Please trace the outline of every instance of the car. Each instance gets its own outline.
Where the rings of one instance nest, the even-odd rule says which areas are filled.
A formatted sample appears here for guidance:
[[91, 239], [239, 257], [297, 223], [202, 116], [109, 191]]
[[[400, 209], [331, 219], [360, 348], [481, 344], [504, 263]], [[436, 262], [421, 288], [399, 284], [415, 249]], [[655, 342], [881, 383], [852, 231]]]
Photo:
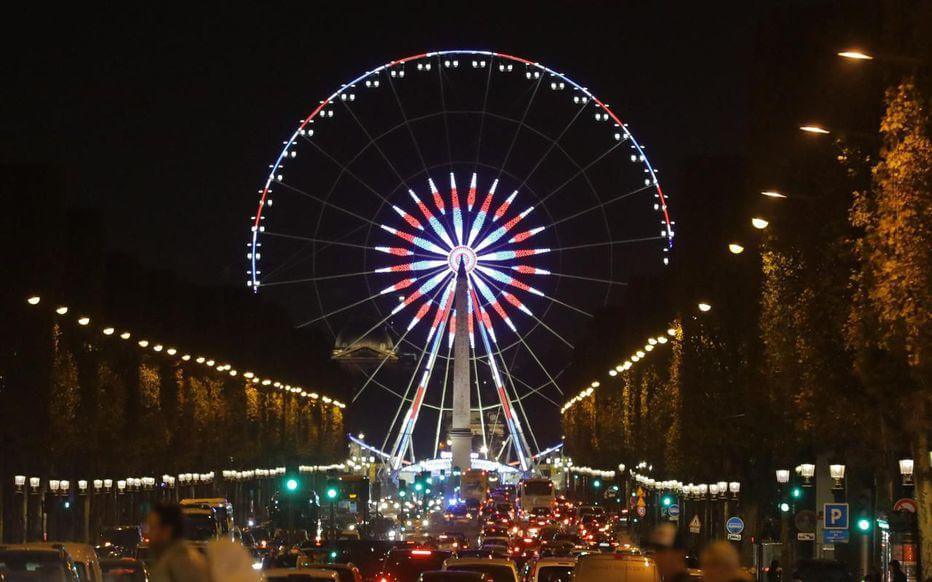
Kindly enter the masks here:
[[466, 537], [463, 533], [457, 532], [444, 532], [437, 537], [436, 543], [437, 549], [444, 550], [457, 551], [458, 549], [467, 547]]
[[98, 537], [98, 541], [95, 548], [99, 556], [104, 557], [131, 557], [134, 551], [144, 540], [140, 526], [136, 525], [118, 525], [101, 528]]
[[222, 536], [231, 535], [234, 529], [233, 512], [233, 506], [226, 498], [190, 498], [179, 501], [182, 508], [192, 507], [196, 507], [212, 509], [219, 526]]
[[482, 558], [486, 559], [497, 558], [508, 558], [507, 548], [503, 546], [499, 547], [493, 546], [487, 546], [480, 549], [475, 549], [461, 550], [456, 553], [456, 557], [461, 558]]
[[332, 570], [301, 569], [287, 568], [273, 568], [263, 572], [262, 579], [271, 582], [308, 582], [318, 580], [326, 580], [338, 582], [338, 574]]
[[576, 559], [567, 557], [543, 557], [531, 564], [528, 573], [527, 582], [569, 582], [572, 578], [576, 563]]
[[433, 571], [423, 572], [418, 580], [421, 582], [494, 582], [491, 577], [479, 572], [457, 571], [451, 571], [439, 570]]
[[185, 538], [192, 541], [207, 541], [220, 538], [222, 534], [219, 522], [216, 518], [214, 509], [208, 507], [194, 506], [182, 508], [184, 535]]
[[854, 580], [844, 563], [835, 560], [817, 559], [801, 559], [796, 563], [793, 578], [805, 582], [817, 581], [822, 582], [849, 582]]
[[106, 582], [148, 582], [149, 578], [148, 570], [143, 562], [132, 558], [118, 558], [114, 559], [103, 559], [99, 562], [103, 573], [103, 580]]
[[497, 546], [503, 546], [508, 547], [510, 544], [510, 537], [504, 535], [500, 536], [484, 536], [480, 537], [479, 542], [480, 547], [484, 547], [492, 545]]
[[458, 558], [453, 558], [448, 560], [444, 564], [443, 569], [447, 570], [477, 572], [491, 576], [494, 582], [518, 582], [519, 578], [518, 569], [514, 561], [507, 559]]
[[61, 548], [42, 547], [35, 544], [18, 544], [16, 545], [0, 545], [0, 573], [5, 579], [14, 580], [24, 579], [33, 580], [50, 580], [66, 582], [81, 582], [76, 566], [70, 556]]
[[339, 582], [362, 582], [363, 579], [359, 569], [351, 563], [339, 564], [307, 563], [301, 566], [301, 570], [309, 569], [328, 570], [336, 572], [338, 576], [337, 578]]
[[611, 580], [629, 582], [660, 582], [661, 578], [656, 564], [652, 558], [625, 554], [609, 554], [598, 553], [580, 555], [577, 560], [573, 578], [573, 582], [601, 582], [605, 580]]
[[380, 572], [375, 577], [375, 582], [415, 582], [423, 572], [442, 569], [443, 563], [452, 556], [451, 552], [421, 548], [397, 548], [390, 551], [383, 562]]
[[72, 542], [44, 542], [40, 543], [33, 543], [29, 545], [39, 548], [60, 549], [66, 552], [73, 562], [79, 577], [82, 582], [101, 582], [103, 578], [99, 561], [95, 550], [91, 545], [87, 544]]

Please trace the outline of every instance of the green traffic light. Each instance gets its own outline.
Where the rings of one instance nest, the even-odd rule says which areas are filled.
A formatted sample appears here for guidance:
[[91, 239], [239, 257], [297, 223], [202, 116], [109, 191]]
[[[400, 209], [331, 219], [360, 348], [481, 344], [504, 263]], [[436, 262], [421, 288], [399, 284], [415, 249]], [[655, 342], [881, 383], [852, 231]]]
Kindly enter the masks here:
[[398, 493], [399, 497], [403, 498], [404, 497], [406, 496], [406, 491], [404, 490], [400, 490]]
[[790, 509], [790, 505], [786, 502], [781, 502], [779, 506], [780, 510], [785, 513], [789, 511]]
[[802, 497], [802, 489], [799, 487], [794, 487], [791, 491], [791, 493], [792, 497], [798, 499]]
[[294, 478], [290, 478], [286, 481], [285, 485], [287, 490], [292, 492], [297, 490], [299, 485], [298, 481]]
[[326, 494], [327, 498], [331, 500], [336, 499], [336, 498], [338, 494], [338, 490], [334, 487], [331, 487], [326, 490]]
[[662, 504], [666, 507], [668, 507], [672, 505], [672, 499], [673, 498], [668, 495], [662, 498]]
[[592, 484], [594, 488], [598, 489], [599, 488], [602, 486], [601, 482], [599, 479], [595, 479]]
[[871, 527], [871, 520], [867, 518], [859, 518], [856, 523], [857, 529], [861, 532], [866, 532], [870, 531]]
[[422, 491], [423, 487], [424, 486], [420, 483], [415, 483], [415, 487], [414, 485], [415, 490], [419, 492]]

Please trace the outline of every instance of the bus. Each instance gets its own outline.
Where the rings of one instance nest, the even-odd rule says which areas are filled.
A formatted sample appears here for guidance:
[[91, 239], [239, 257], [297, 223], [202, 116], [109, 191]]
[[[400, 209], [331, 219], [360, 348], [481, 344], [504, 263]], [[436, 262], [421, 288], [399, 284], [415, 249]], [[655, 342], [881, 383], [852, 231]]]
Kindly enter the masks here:
[[488, 491], [488, 475], [486, 471], [478, 469], [468, 469], [462, 473], [460, 495], [464, 500], [473, 502], [477, 506], [486, 499]]
[[551, 509], [555, 499], [553, 482], [549, 479], [543, 478], [528, 478], [520, 481], [517, 488], [517, 504], [523, 512], [529, 512], [533, 509], [538, 508], [542, 508]]

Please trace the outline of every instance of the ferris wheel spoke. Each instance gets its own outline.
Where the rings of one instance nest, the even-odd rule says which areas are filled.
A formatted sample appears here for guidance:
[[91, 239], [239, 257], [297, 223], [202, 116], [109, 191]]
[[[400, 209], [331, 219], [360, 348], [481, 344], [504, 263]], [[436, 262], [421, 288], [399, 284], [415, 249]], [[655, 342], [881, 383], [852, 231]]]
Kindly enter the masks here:
[[[355, 180], [366, 189], [382, 200], [385, 204], [389, 204], [388, 199], [375, 189], [367, 182], [354, 172], [345, 164], [336, 158], [324, 149], [319, 146], [316, 142], [305, 135], [303, 137], [304, 141], [310, 144], [320, 153], [340, 168], [342, 173], [348, 175]], [[337, 181], [340, 180], [338, 176]]]
[[296, 193], [311, 199], [325, 206], [333, 208], [367, 223], [377, 227], [381, 225], [357, 213], [344, 208], [329, 201], [309, 193], [301, 189], [282, 181], [277, 183]]
[[667, 237], [659, 236], [652, 236], [650, 237], [645, 237], [608, 241], [560, 247], [551, 249], [553, 251], [563, 251], [594, 248], [599, 247], [638, 243], [665, 239]]
[[421, 352], [408, 383], [403, 396], [396, 411], [391, 423], [382, 443], [381, 450], [385, 450], [392, 435], [395, 426], [406, 404], [414, 400], [408, 397], [420, 370], [421, 366], [429, 348], [429, 344], [426, 341], [421, 348]]
[[372, 271], [362, 271], [360, 272], [338, 274], [287, 280], [282, 280], [262, 283], [261, 287], [269, 287], [285, 285], [323, 281], [348, 278], [373, 274]]
[[578, 177], [585, 174], [588, 170], [607, 156], [620, 146], [623, 142], [618, 142], [614, 142], [614, 144], [598, 156], [580, 168], [565, 181], [549, 192], [540, 202], [542, 203], [560, 191], [565, 187], [571, 183]]
[[552, 223], [551, 226], [555, 226], [562, 223], [570, 220], [611, 204], [625, 199], [645, 191], [653, 190], [653, 185], [646, 185], [636, 189], [614, 197], [604, 202], [601, 202], [595, 205], [562, 218]]
[[[383, 358], [373, 373], [367, 377], [367, 379], [352, 400], [354, 403], [363, 392], [371, 381], [373, 381], [377, 374], [392, 355], [394, 355], [394, 350]], [[394, 314], [389, 314], [369, 330], [363, 334], [352, 343], [342, 349], [348, 349], [356, 344], [362, 339], [368, 336], [371, 332], [385, 324]], [[399, 343], [404, 341], [406, 336], [410, 333], [414, 326], [406, 328], [398, 340]], [[439, 287], [428, 301], [432, 301], [440, 291]]]
[[[529, 310], [522, 310], [525, 314], [529, 316], [571, 349], [575, 349], [575, 346], [552, 328], [545, 322], [528, 309]], [[486, 282], [496, 289], [501, 294], [506, 296], [510, 295], [500, 286], [495, 284], [494, 280], [490, 279]], [[539, 296], [545, 296], [542, 292]]]
[[450, 354], [452, 350], [452, 345], [449, 345], [447, 353], [447, 358], [441, 391], [441, 397], [436, 428], [433, 455], [434, 459], [438, 457], [439, 441], [443, 417], [445, 398], [447, 390], [450, 366], [451, 361]]
[[588, 103], [584, 103], [576, 112], [555, 138], [550, 140], [550, 144], [547, 149], [538, 160], [530, 171], [526, 175], [520, 184], [517, 189], [520, 190], [527, 184], [528, 180], [532, 177], [554, 149], [557, 148], [559, 143], [562, 138], [571, 128], [587, 107]]
[[399, 181], [407, 186], [407, 184], [395, 165], [388, 157], [380, 145], [377, 139], [373, 137], [366, 127], [345, 101], [343, 101], [344, 106], [358, 126], [370, 141], [370, 143], [380, 155], [388, 167], [395, 175]]
[[390, 75], [388, 77], [389, 85], [399, 110], [416, 152], [426, 173], [427, 171], [427, 165], [425, 160], [419, 143], [415, 135], [404, 107], [399, 97], [395, 86]]
[[500, 166], [498, 178], [502, 177], [502, 171], [506, 168], [515, 144], [520, 134], [521, 128], [525, 125], [525, 121], [541, 85], [542, 76], [537, 78], [535, 85], [521, 118], [512, 137], [509, 147], [503, 160]]
[[[385, 289], [358, 301], [349, 304], [307, 321], [296, 326], [298, 328], [307, 326], [347, 310], [374, 299], [385, 294]], [[412, 279], [416, 281], [430, 276], [433, 273], [426, 273]]]
[[482, 140], [487, 112], [488, 97], [491, 84], [492, 67], [492, 63], [490, 58], [487, 73], [482, 106], [480, 116], [480, 124], [477, 136], [476, 155], [474, 172], [477, 167], [480, 159], [481, 153]]
[[[506, 396], [512, 405], [516, 402], [521, 413], [524, 418], [524, 424], [527, 428], [527, 430], [536, 449], [540, 450], [533, 428], [533, 425], [530, 421], [525, 410], [524, 409], [522, 400], [512, 399], [507, 394], [507, 389], [506, 391]], [[517, 391], [515, 387], [511, 371], [504, 365], [504, 361], [502, 361], [502, 368], [504, 369], [505, 375], [511, 387], [512, 392], [517, 396]]]

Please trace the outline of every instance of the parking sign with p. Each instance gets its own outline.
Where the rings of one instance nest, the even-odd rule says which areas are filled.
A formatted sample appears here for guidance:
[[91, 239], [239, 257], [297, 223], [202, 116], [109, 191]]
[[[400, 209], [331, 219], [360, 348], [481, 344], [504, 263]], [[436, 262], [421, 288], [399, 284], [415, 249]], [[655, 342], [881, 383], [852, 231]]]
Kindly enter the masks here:
[[823, 511], [823, 529], [845, 530], [849, 528], [849, 507], [847, 503], [825, 503]]

